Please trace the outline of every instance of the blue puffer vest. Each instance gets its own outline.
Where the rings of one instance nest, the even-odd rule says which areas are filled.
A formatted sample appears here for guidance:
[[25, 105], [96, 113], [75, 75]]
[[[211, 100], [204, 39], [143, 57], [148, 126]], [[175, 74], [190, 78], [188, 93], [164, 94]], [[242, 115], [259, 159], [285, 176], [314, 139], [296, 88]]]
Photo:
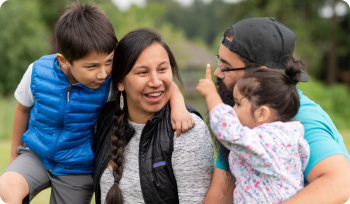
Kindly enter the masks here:
[[31, 80], [31, 90], [34, 96], [34, 104], [31, 110], [28, 129], [22, 137], [22, 141], [33, 151], [39, 156], [45, 168], [55, 175], [90, 174], [94, 172], [94, 150], [92, 146], [93, 142], [93, 131], [94, 125], [98, 118], [102, 107], [107, 100], [110, 88], [111, 76], [97, 89], [90, 89], [80, 84], [70, 84], [67, 78], [58, 65], [56, 54], [45, 56], [34, 62]]

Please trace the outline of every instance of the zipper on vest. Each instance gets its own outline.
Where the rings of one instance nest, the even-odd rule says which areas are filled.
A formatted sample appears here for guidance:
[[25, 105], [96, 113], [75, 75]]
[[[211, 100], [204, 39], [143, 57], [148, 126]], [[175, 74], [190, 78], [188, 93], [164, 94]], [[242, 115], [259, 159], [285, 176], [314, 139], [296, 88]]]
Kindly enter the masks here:
[[[53, 156], [56, 151], [57, 146], [56, 146], [59, 139], [63, 131], [64, 125], [64, 118], [65, 112], [66, 102], [69, 102], [69, 95], [71, 88], [72, 85], [70, 83], [69, 85], [66, 91], [67, 91], [67, 99], [64, 99], [64, 97], [61, 101], [60, 115], [58, 119], [59, 121], [59, 130], [56, 134], [56, 137], [52, 146], [50, 158], [52, 161], [54, 156]], [[50, 168], [53, 169], [54, 167]]]
[[70, 83], [67, 89], [67, 102], [69, 102], [69, 98], [71, 87], [72, 86]]

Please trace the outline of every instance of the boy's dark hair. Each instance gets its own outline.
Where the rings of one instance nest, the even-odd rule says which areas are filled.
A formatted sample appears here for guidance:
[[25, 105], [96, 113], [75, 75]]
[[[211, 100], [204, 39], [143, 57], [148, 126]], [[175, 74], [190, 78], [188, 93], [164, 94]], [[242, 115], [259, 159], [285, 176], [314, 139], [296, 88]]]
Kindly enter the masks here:
[[295, 60], [293, 59], [288, 62], [285, 70], [268, 68], [253, 68], [246, 70], [245, 74], [238, 80], [236, 85], [240, 93], [252, 103], [252, 110], [262, 105], [267, 105], [276, 111], [278, 120], [283, 122], [291, 120], [298, 112], [300, 105], [299, 96], [295, 85], [300, 81], [301, 72], [304, 65], [303, 60]]
[[61, 16], [56, 24], [55, 33], [57, 47], [57, 51], [60, 53], [72, 64], [74, 60], [84, 57], [94, 51], [100, 54], [111, 53], [115, 48], [118, 42], [112, 25], [109, 19], [105, 13], [100, 7], [93, 3], [84, 4], [78, 1], [75, 1], [70, 4], [68, 8]]

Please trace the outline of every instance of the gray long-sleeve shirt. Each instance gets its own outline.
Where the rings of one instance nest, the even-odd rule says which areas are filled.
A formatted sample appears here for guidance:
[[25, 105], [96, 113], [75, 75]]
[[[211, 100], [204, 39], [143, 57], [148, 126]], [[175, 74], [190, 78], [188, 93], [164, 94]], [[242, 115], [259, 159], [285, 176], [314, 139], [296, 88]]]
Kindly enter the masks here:
[[[191, 114], [195, 121], [195, 125], [193, 128], [177, 137], [174, 134], [174, 150], [172, 156], [172, 166], [177, 183], [179, 199], [180, 203], [203, 203], [211, 182], [214, 165], [214, 157], [212, 141], [209, 131], [203, 120], [194, 114]], [[140, 185], [138, 156], [141, 133], [145, 125], [146, 124], [137, 124], [130, 121], [129, 122], [136, 131], [134, 136], [125, 148], [124, 157], [124, 169], [122, 177], [119, 183], [124, 199], [124, 203], [144, 203]], [[110, 169], [106, 168], [100, 180], [101, 192], [101, 203], [105, 203], [105, 198], [110, 188], [114, 184], [114, 179]]]

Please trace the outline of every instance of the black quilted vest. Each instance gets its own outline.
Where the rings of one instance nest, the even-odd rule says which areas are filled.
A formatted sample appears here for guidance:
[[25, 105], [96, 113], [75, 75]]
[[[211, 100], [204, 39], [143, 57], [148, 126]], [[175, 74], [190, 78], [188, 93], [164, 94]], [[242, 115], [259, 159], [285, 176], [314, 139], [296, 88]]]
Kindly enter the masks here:
[[[177, 185], [173, 171], [171, 161], [173, 146], [174, 131], [172, 128], [170, 120], [170, 106], [169, 103], [146, 123], [141, 135], [139, 150], [139, 167], [141, 188], [144, 200], [146, 204], [157, 203], [162, 203], [166, 204], [179, 203], [177, 189]], [[94, 176], [95, 198], [97, 204], [101, 203], [100, 184], [100, 179], [109, 162], [111, 159], [111, 134], [112, 120], [115, 107], [115, 102], [108, 102], [103, 108], [98, 122], [96, 128], [95, 140], [96, 154], [96, 170]], [[134, 134], [134, 129], [128, 125], [125, 131], [126, 141], [128, 143]], [[191, 106], [186, 104], [187, 109], [191, 112], [196, 114], [201, 117], [200, 113]]]

